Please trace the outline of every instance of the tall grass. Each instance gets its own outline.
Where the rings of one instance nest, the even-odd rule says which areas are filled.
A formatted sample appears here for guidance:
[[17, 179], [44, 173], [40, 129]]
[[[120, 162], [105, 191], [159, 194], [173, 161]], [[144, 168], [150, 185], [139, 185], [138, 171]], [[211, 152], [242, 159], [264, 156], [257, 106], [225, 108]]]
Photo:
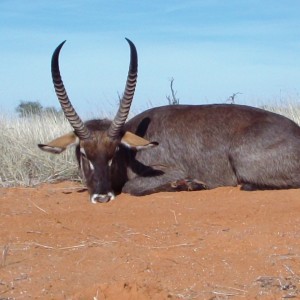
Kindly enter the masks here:
[[263, 109], [280, 114], [294, 121], [299, 125], [300, 125], [300, 106], [299, 102], [288, 102], [290, 103], [285, 103], [283, 104], [277, 103], [273, 105], [264, 105], [260, 107], [263, 108]]
[[[0, 115], [0, 186], [4, 187], [13, 186], [33, 186], [45, 182], [53, 182], [65, 180], [80, 180], [77, 164], [73, 149], [67, 149], [64, 153], [57, 155], [46, 153], [40, 150], [37, 146], [38, 143], [45, 143], [55, 138], [72, 130], [67, 120], [61, 115], [48, 113], [40, 116], [36, 115], [29, 116], [25, 118], [21, 118], [14, 116]], [[300, 104], [292, 103], [290, 104], [277, 104], [270, 106], [263, 106], [262, 108], [284, 115], [300, 124]]]
[[40, 116], [36, 115], [32, 115], [24, 118], [4, 115], [0, 116], [0, 186], [6, 187], [9, 186], [32, 186], [44, 182], [52, 182], [66, 179], [79, 180], [77, 164], [74, 157], [74, 151], [68, 150], [60, 155], [52, 155], [41, 151], [37, 146], [38, 143], [45, 143], [58, 136], [72, 130], [67, 120], [61, 115], [48, 113]]

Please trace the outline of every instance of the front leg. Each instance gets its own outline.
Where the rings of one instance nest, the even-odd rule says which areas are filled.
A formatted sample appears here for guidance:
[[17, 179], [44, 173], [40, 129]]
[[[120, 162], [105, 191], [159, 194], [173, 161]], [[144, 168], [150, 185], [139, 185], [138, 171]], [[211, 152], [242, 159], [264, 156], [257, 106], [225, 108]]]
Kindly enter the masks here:
[[155, 176], [148, 176], [144, 177], [140, 176], [134, 178], [128, 181], [123, 187], [122, 192], [127, 193], [138, 196], [146, 195], [159, 192], [165, 192], [188, 191], [193, 191], [207, 189], [206, 184], [199, 180], [195, 179], [188, 178], [185, 173], [177, 170], [173, 170], [172, 172], [165, 173], [161, 175]]
[[177, 180], [175, 181], [170, 183], [172, 189], [174, 189], [170, 191], [193, 191], [204, 190], [208, 189], [208, 186], [203, 182], [199, 180], [195, 179], [187, 178], [183, 178], [185, 179]]

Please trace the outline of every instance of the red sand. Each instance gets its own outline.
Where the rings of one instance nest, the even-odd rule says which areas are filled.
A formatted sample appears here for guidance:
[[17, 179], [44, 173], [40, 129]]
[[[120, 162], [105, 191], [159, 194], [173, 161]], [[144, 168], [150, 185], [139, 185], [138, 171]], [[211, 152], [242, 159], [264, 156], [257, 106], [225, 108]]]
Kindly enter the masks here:
[[300, 190], [243, 192], [236, 188], [221, 188], [209, 191], [170, 193], [160, 193], [142, 197], [134, 197], [123, 194], [108, 204], [89, 204], [87, 192], [80, 192], [77, 184], [66, 182], [61, 184], [44, 185], [37, 188], [18, 188], [0, 189], [0, 299], [125, 299], [143, 300], [150, 299], [274, 299], [289, 298], [300, 299]]

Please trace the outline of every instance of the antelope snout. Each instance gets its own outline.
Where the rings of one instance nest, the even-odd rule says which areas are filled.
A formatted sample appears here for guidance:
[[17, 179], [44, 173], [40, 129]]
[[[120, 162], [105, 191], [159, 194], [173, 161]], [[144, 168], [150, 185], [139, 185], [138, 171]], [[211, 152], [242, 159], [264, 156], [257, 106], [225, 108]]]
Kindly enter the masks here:
[[114, 200], [115, 197], [113, 193], [110, 193], [106, 194], [93, 194], [90, 199], [92, 203], [105, 203], [111, 201], [109, 200]]

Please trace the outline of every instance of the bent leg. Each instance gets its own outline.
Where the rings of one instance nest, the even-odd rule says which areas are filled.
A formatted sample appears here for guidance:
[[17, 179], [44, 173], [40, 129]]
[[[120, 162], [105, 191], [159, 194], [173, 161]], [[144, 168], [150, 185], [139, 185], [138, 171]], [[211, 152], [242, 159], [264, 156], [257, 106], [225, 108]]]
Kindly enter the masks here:
[[205, 183], [199, 180], [195, 179], [188, 178], [185, 173], [177, 170], [173, 170], [172, 172], [165, 173], [159, 176], [147, 177], [136, 177], [125, 184], [121, 192], [128, 193], [138, 196], [152, 194], [152, 193], [163, 192], [189, 191], [194, 191], [199, 190], [208, 189]]
[[175, 181], [170, 183], [171, 187], [171, 190], [169, 191], [195, 191], [208, 189], [207, 185], [203, 182], [196, 179], [186, 178], [184, 179]]

